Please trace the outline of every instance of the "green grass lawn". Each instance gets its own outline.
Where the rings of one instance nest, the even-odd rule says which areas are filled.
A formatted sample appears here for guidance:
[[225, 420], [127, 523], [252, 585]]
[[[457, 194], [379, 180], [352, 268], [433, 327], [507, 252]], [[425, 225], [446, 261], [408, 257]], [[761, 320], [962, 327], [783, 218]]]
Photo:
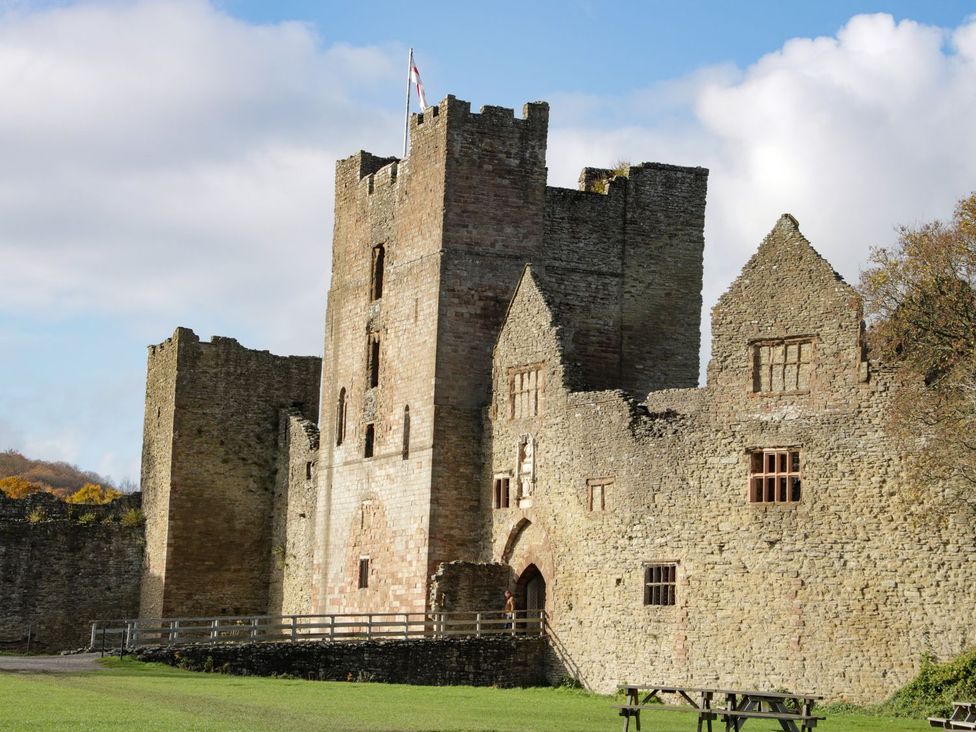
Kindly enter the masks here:
[[[332, 730], [534, 730], [620, 730], [622, 721], [611, 707], [614, 699], [566, 689], [508, 690], [466, 687], [437, 687], [289, 680], [186, 672], [161, 665], [111, 659], [104, 662], [108, 670], [68, 674], [0, 674], [0, 730], [268, 730], [281, 731]], [[889, 719], [859, 715], [832, 715], [816, 729], [821, 732], [895, 732], [927, 729], [924, 720]], [[697, 718], [692, 714], [661, 711], [641, 717], [646, 732], [695, 730]], [[779, 728], [763, 722], [749, 721], [746, 731], [765, 732]]]

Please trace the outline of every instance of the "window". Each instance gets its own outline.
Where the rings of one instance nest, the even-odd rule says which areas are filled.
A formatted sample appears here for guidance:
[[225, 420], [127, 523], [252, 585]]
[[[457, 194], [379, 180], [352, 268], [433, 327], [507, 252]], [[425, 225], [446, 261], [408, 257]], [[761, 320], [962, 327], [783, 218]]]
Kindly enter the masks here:
[[376, 246], [372, 250], [370, 300], [374, 301], [382, 298], [385, 257], [385, 247], [381, 244]]
[[309, 461], [310, 462], [306, 462], [305, 470], [306, 476], [306, 480], [311, 480], [313, 475], [313, 462]]
[[404, 406], [403, 421], [402, 450], [402, 459], [405, 460], [409, 459], [410, 425], [411, 427], [409, 405]]
[[758, 503], [789, 503], [799, 501], [801, 496], [800, 453], [798, 449], [782, 449], [778, 450], [757, 450], [750, 453], [749, 502]]
[[335, 433], [336, 446], [341, 446], [345, 436], [346, 420], [346, 391], [344, 387], [340, 389], [337, 401], [336, 412], [336, 435]]
[[753, 345], [753, 391], [759, 393], [787, 393], [808, 391], [813, 353], [813, 342], [811, 337], [758, 342]]
[[539, 416], [540, 411], [541, 365], [533, 365], [509, 370], [509, 418], [516, 419]]
[[370, 561], [369, 557], [364, 556], [359, 558], [358, 575], [358, 589], [364, 589], [368, 587], [369, 581], [369, 577]]
[[367, 364], [368, 380], [368, 388], [373, 388], [378, 386], [379, 379], [380, 357], [380, 340], [378, 334], [370, 334], [368, 342]]
[[510, 478], [507, 476], [496, 476], [493, 482], [493, 488], [492, 505], [494, 509], [509, 508], [510, 504]]
[[374, 424], [368, 424], [365, 429], [364, 448], [364, 458], [372, 458], [374, 454], [375, 429]]
[[587, 507], [589, 511], [601, 512], [609, 509], [609, 490], [613, 483], [613, 478], [600, 478], [587, 480]]
[[676, 563], [658, 563], [644, 565], [644, 605], [675, 605], [676, 591]]

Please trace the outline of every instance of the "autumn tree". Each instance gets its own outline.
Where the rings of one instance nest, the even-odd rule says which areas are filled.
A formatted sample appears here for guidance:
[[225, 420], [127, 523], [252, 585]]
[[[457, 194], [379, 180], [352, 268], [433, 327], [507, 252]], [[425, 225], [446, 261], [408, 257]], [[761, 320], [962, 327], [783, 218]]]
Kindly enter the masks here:
[[122, 495], [120, 492], [110, 487], [104, 489], [101, 485], [94, 483], [87, 483], [64, 500], [68, 503], [77, 504], [105, 504], [109, 503]]
[[862, 273], [860, 288], [872, 327], [868, 337], [871, 347], [885, 359], [898, 364], [904, 385], [894, 397], [892, 424], [895, 432], [918, 448], [917, 455], [927, 473], [937, 478], [961, 477], [976, 485], [976, 289], [976, 192], [958, 203], [950, 222], [935, 221], [918, 227], [901, 227], [897, 246], [872, 250], [869, 268]]
[[30, 494], [43, 490], [43, 487], [29, 481], [19, 476], [9, 476], [0, 479], [0, 492], [4, 493], [8, 498], [15, 499], [20, 499], [25, 497]]

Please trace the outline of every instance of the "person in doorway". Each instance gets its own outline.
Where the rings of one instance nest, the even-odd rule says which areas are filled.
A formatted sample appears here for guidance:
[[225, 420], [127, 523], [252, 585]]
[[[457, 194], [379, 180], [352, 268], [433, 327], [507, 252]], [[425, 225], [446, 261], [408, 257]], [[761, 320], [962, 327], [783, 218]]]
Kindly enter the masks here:
[[515, 599], [512, 592], [507, 589], [504, 594], [505, 601], [504, 608], [505, 616], [508, 621], [512, 633], [514, 634], [516, 626], [516, 612]]

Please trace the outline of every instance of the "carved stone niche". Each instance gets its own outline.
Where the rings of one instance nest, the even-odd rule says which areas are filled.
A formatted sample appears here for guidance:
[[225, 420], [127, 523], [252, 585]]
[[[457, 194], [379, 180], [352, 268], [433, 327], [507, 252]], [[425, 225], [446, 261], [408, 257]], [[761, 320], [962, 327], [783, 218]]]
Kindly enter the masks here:
[[535, 458], [536, 446], [532, 435], [526, 433], [518, 438], [516, 478], [517, 486], [517, 500], [519, 508], [526, 508], [531, 507], [536, 477], [535, 472]]

